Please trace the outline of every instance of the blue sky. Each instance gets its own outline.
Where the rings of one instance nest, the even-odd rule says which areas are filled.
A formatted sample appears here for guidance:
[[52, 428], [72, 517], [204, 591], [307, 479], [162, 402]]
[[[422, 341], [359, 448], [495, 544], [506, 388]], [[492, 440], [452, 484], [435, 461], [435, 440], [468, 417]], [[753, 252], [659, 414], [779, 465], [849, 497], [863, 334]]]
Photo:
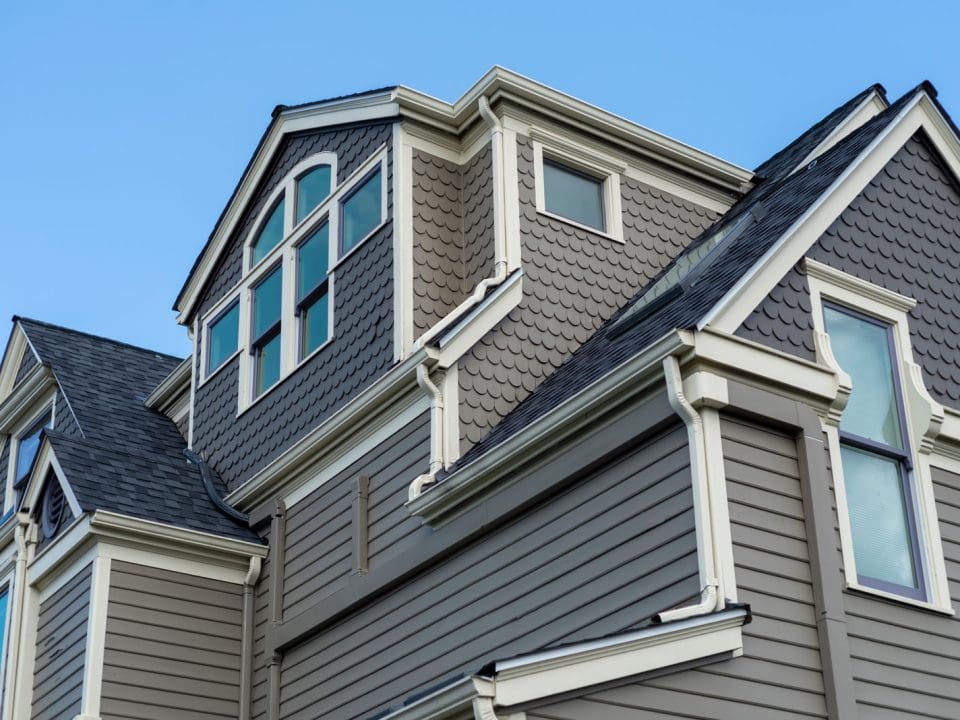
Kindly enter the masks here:
[[756, 165], [835, 106], [873, 82], [882, 82], [894, 97], [926, 78], [934, 82], [948, 111], [960, 118], [960, 81], [955, 42], [960, 6], [950, 2], [792, 3], [750, 2], [602, 3], [546, 2], [253, 2], [249, 1], [89, 2], [4, 3], [0, 11], [0, 233], [5, 265], [0, 291], [0, 320], [19, 313], [178, 354], [189, 352], [185, 330], [176, 325], [170, 307], [199, 249], [203, 245], [278, 102], [289, 104], [398, 83], [453, 101], [494, 63], [502, 65], [746, 167]]

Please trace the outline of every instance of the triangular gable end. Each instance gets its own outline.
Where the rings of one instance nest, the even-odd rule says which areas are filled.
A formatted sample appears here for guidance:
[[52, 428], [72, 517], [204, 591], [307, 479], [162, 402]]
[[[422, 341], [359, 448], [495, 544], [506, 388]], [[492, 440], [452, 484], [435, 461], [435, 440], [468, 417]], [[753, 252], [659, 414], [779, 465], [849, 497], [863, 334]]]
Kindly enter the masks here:
[[698, 329], [709, 327], [732, 335], [776, 286], [873, 179], [919, 130], [923, 130], [930, 143], [939, 154], [956, 181], [960, 183], [960, 141], [951, 122], [945, 116], [927, 88], [923, 86], [896, 117], [861, 153], [820, 197], [779, 239], [698, 323]]
[[44, 435], [25, 488], [21, 505], [21, 509], [29, 508], [32, 512], [37, 505], [46, 483], [47, 478], [52, 474], [60, 484], [71, 512], [75, 518], [81, 516], [82, 510], [76, 496], [65, 475], [48, 437]]
[[32, 361], [36, 364], [40, 364], [40, 359], [30, 343], [24, 330], [19, 321], [15, 320], [0, 365], [0, 404], [9, 397], [14, 388], [21, 369], [27, 363]]

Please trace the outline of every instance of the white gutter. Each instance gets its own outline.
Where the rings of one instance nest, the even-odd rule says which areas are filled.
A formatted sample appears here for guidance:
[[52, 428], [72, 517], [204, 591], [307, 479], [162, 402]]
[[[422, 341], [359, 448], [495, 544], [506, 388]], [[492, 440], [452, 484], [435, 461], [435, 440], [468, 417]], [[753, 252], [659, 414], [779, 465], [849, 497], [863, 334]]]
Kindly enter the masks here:
[[442, 391], [430, 378], [428, 361], [426, 360], [417, 367], [417, 381], [420, 386], [431, 398], [431, 451], [429, 468], [427, 472], [416, 477], [411, 483], [408, 489], [408, 496], [410, 501], [420, 495], [425, 487], [435, 482], [437, 473], [444, 467], [443, 449], [444, 445], [443, 438], [444, 421], [443, 417], [444, 407]]
[[486, 96], [481, 95], [478, 100], [479, 114], [490, 124], [492, 149], [492, 172], [495, 191], [493, 196], [495, 264], [494, 275], [480, 281], [471, 295], [419, 338], [415, 344], [415, 348], [423, 346], [454, 323], [484, 299], [488, 290], [503, 283], [508, 274], [507, 244], [505, 220], [505, 195], [503, 125], [492, 111]]
[[690, 467], [692, 482], [696, 537], [701, 587], [701, 600], [696, 604], [659, 613], [657, 617], [660, 622], [669, 622], [722, 610], [726, 603], [719, 585], [715, 548], [705, 439], [702, 419], [698, 411], [689, 403], [684, 395], [678, 359], [672, 355], [662, 360], [668, 399], [671, 406], [681, 418], [686, 426], [690, 453]]

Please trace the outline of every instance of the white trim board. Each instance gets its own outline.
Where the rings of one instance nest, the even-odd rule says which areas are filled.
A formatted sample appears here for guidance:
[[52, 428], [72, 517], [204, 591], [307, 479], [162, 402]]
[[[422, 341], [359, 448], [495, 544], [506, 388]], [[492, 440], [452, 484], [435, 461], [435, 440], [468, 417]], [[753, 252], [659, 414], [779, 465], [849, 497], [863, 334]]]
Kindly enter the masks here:
[[829, 226], [854, 200], [871, 181], [918, 130], [923, 129], [951, 172], [960, 182], [960, 141], [931, 98], [923, 91], [919, 91], [890, 123], [861, 153], [820, 197], [780, 238], [698, 323], [698, 329], [709, 327], [732, 334], [776, 285], [819, 239]]

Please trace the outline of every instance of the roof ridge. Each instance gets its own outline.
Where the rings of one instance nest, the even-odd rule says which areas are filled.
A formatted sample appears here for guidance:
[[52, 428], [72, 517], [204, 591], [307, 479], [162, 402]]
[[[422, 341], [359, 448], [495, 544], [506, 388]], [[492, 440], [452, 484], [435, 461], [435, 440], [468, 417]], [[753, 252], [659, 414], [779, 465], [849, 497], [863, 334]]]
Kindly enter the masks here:
[[13, 322], [27, 323], [62, 331], [75, 335], [82, 336], [145, 353], [162, 357], [171, 358], [181, 363], [187, 358], [156, 350], [97, 334], [68, 327], [45, 321], [18, 315], [12, 317]]

